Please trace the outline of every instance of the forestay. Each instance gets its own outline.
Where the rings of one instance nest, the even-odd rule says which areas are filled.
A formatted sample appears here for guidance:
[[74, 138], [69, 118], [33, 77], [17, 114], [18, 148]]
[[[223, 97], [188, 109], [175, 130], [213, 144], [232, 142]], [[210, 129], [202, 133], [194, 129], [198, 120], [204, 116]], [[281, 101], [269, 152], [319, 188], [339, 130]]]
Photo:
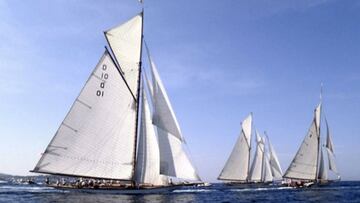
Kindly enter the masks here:
[[130, 92], [110, 56], [108, 52], [105, 52], [80, 93], [58, 130], [37, 164], [34, 171], [43, 173], [91, 177], [111, 179], [118, 179], [131, 180], [132, 178], [134, 151], [135, 121], [135, 102]]
[[319, 144], [319, 133], [320, 119], [321, 103], [315, 110], [315, 114], [309, 130], [298, 151], [295, 157], [287, 170], [284, 175], [285, 178], [304, 179], [309, 180], [313, 180], [317, 178], [317, 163]]
[[140, 64], [142, 33], [142, 12], [126, 22], [105, 32], [106, 38], [120, 66], [126, 80], [134, 96], [138, 87], [139, 66]]
[[225, 165], [218, 178], [220, 180], [246, 181], [248, 177], [249, 168], [250, 146], [251, 133], [252, 121], [252, 115], [250, 114], [241, 124], [242, 127], [240, 136], [239, 136], [230, 156], [227, 161]]

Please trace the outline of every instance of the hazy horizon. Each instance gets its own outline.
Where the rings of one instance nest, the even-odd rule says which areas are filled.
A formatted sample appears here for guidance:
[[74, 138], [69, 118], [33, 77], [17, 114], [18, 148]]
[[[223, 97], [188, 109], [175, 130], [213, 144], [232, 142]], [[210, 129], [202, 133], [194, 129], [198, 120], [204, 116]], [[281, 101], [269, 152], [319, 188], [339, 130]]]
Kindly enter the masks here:
[[[259, 132], [267, 132], [278, 156], [284, 173], [309, 129], [314, 109], [319, 102], [320, 84], [324, 83], [323, 94], [324, 111], [332, 133], [337, 164], [342, 180], [360, 180], [359, 144], [360, 124], [360, 26], [360, 2], [353, 0], [346, 1], [332, 0], [282, 0], [274, 2], [263, 0], [256, 1], [246, 0], [242, 1], [230, 0], [215, 2], [186, 0], [177, 2], [145, 0], [144, 35], [172, 103], [193, 162], [204, 181], [215, 182], [228, 157], [240, 132], [240, 123], [250, 112], [254, 112], [254, 123]], [[0, 68], [3, 73], [0, 77], [0, 91], [2, 95], [0, 102], [0, 173], [28, 176], [57, 129], [107, 45], [103, 32], [127, 20], [141, 11], [141, 5], [135, 0], [113, 1], [52, 1], [40, 0], [34, 1], [0, 1], [0, 42]]]

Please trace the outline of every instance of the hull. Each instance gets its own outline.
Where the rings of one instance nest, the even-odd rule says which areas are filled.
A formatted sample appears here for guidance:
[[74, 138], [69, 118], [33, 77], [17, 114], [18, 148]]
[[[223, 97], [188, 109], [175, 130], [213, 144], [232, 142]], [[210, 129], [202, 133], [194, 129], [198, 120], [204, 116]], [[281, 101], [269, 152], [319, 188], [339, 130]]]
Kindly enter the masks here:
[[229, 187], [242, 188], [251, 188], [266, 187], [270, 187], [274, 186], [272, 182], [228, 182], [224, 183], [224, 184]]
[[78, 188], [74, 186], [59, 186], [47, 185], [50, 187], [60, 190], [72, 192], [87, 193], [91, 193], [112, 194], [152, 194], [167, 193], [171, 192], [176, 189], [178, 189], [185, 186], [169, 186], [149, 187], [112, 187], [92, 188]]
[[317, 187], [326, 186], [331, 184], [335, 182], [338, 182], [338, 180], [320, 180], [316, 181], [293, 181], [286, 183], [281, 184], [284, 186], [286, 186], [296, 188], [302, 188]]

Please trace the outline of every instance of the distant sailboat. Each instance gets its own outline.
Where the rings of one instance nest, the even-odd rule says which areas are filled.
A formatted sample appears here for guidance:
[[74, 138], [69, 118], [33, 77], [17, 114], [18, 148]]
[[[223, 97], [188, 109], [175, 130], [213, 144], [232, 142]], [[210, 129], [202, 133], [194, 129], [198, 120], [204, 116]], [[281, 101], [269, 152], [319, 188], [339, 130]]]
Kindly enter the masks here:
[[[191, 181], [197, 184], [201, 181], [187, 154], [184, 150], [185, 140], [182, 134], [174, 112], [155, 65], [146, 46], [151, 72], [151, 81], [142, 76], [144, 72], [142, 66], [143, 42], [143, 11], [126, 22], [105, 32], [105, 36], [114, 56], [106, 49], [99, 62], [91, 74], [85, 85], [51, 141], [42, 155], [32, 172], [74, 177], [131, 182], [129, 189], [166, 187], [173, 184], [171, 179]], [[149, 90], [150, 94], [146, 96], [145, 86]], [[151, 98], [150, 102], [147, 98]]]
[[265, 138], [260, 136], [256, 130], [256, 149], [254, 157], [252, 162], [250, 165], [251, 155], [251, 147], [252, 125], [252, 113], [241, 123], [242, 128], [241, 133], [235, 145], [231, 154], [219, 176], [218, 179], [225, 181], [232, 184], [263, 183], [267, 183], [279, 178], [282, 172], [278, 159], [272, 146], [268, 138], [268, 148], [266, 151], [265, 142]]
[[[329, 181], [328, 174], [328, 169], [332, 171], [337, 175], [337, 179], [341, 179], [335, 165], [335, 158], [333, 148], [333, 143], [331, 139], [329, 128], [326, 118], [325, 117], [326, 129], [326, 144], [323, 146], [321, 143], [320, 125], [322, 114], [322, 106], [321, 102], [316, 108], [314, 112], [314, 117], [309, 130], [300, 147], [289, 167], [285, 173], [283, 177], [288, 180], [294, 182], [293, 186], [309, 186], [315, 183], [321, 183]], [[328, 160], [328, 167], [326, 167], [326, 160]], [[324, 151], [326, 151], [327, 156], [326, 157]]]

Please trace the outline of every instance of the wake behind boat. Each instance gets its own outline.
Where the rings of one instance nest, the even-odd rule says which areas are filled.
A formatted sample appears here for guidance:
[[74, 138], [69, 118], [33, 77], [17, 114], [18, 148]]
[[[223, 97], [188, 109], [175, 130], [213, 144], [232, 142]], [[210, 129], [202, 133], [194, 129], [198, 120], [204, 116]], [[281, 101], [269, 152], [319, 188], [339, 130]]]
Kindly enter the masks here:
[[[144, 11], [124, 23], [105, 32], [105, 36], [110, 48], [105, 51], [70, 110], [32, 172], [87, 179], [93, 181], [93, 185], [71, 183], [65, 184], [51, 183], [47, 184], [57, 188], [67, 189], [98, 190], [155, 190], [180, 186], [201, 184], [200, 179], [184, 148], [186, 144], [170, 102], [154, 62], [146, 45], [143, 38], [143, 25]], [[150, 81], [145, 77], [142, 62], [143, 49], [144, 45], [148, 56], [151, 75]], [[123, 184], [108, 184], [102, 180], [117, 181]]]

